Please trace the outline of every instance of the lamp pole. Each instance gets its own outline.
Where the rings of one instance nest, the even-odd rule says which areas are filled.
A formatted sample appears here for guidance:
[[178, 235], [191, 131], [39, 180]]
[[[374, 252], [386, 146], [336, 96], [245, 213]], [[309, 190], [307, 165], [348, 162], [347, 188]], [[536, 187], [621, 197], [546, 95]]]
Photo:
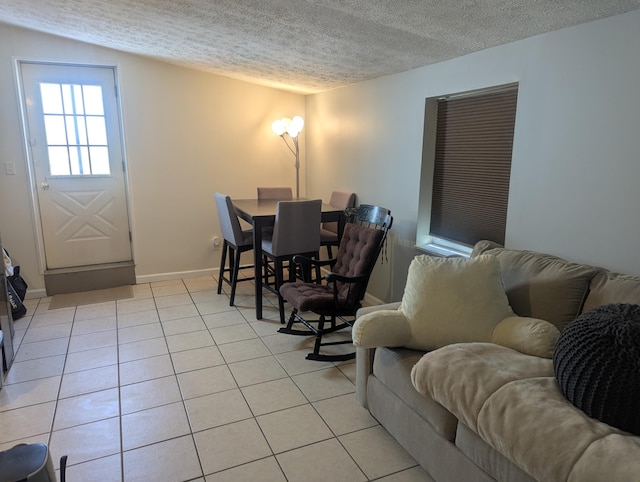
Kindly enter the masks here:
[[[280, 136], [289, 149], [295, 156], [296, 180], [296, 198], [299, 198], [299, 171], [300, 165], [298, 136], [304, 125], [304, 121], [301, 116], [296, 116], [292, 119], [284, 118], [277, 120], [272, 123], [272, 128], [275, 133]], [[293, 149], [287, 140], [285, 134], [289, 136], [292, 141], [294, 147]]]
[[299, 198], [299, 170], [300, 166], [299, 153], [299, 149], [298, 138], [297, 136], [292, 138], [295, 148], [295, 157], [296, 179], [296, 198]]

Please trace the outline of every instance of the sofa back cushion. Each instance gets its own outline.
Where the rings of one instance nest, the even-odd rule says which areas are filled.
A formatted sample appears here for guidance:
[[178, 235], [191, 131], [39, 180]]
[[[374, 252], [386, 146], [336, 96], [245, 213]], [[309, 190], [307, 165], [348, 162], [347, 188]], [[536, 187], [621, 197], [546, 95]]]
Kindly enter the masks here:
[[591, 282], [589, 291], [582, 311], [585, 312], [603, 305], [614, 303], [640, 304], [640, 277], [614, 273], [606, 271], [599, 271], [594, 277]]
[[483, 254], [490, 254], [496, 256], [500, 264], [505, 291], [514, 312], [519, 316], [537, 318], [548, 321], [561, 330], [580, 314], [591, 280], [598, 271], [593, 267], [569, 262], [556, 256], [524, 250], [515, 250], [507, 249], [489, 241], [479, 241], [475, 246], [471, 256], [474, 257]]

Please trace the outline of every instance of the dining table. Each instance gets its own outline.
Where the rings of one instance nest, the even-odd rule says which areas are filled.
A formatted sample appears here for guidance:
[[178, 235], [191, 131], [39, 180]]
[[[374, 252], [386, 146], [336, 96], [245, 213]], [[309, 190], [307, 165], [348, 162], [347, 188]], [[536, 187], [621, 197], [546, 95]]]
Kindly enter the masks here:
[[[255, 289], [255, 309], [256, 319], [263, 319], [262, 289], [263, 285], [262, 272], [262, 245], [263, 229], [273, 227], [275, 220], [278, 200], [268, 199], [236, 199], [231, 201], [238, 216], [238, 217], [251, 224], [253, 229]], [[338, 222], [338, 235], [340, 239], [344, 229], [345, 219], [344, 211], [329, 204], [323, 202], [321, 209], [321, 222]], [[307, 200], [302, 198], [286, 201]]]

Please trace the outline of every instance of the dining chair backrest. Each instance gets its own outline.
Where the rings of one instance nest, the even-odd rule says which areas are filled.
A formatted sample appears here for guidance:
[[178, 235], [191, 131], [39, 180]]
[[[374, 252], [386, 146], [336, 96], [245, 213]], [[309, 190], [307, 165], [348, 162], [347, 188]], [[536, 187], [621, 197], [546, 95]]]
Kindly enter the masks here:
[[222, 234], [223, 238], [237, 246], [244, 243], [244, 237], [240, 223], [230, 197], [226, 195], [216, 192], [214, 195], [215, 197]]
[[[334, 207], [342, 210], [353, 207], [355, 206], [356, 198], [356, 194], [351, 192], [342, 191], [336, 190], [338, 191], [333, 191], [330, 199], [329, 204]], [[338, 233], [338, 222], [327, 222], [322, 224], [322, 228], [333, 233]]]
[[273, 255], [280, 256], [317, 252], [320, 247], [320, 232], [322, 200], [291, 201], [278, 201], [272, 239]]
[[289, 187], [257, 187], [257, 196], [259, 200], [267, 199], [274, 200], [293, 200], [292, 189]]

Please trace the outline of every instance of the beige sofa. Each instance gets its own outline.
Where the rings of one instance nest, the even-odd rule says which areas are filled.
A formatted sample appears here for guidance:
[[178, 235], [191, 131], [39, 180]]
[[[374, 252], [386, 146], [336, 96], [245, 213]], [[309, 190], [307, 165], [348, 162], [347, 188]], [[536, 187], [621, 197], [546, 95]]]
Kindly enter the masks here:
[[[570, 403], [562, 394], [554, 376], [552, 359], [524, 353], [511, 348], [487, 341], [455, 343], [428, 352], [396, 346], [358, 347], [361, 335], [357, 323], [377, 317], [369, 313], [398, 309], [398, 303], [360, 309], [354, 331], [354, 342], [357, 347], [357, 398], [436, 481], [602, 481], [625, 481], [640, 480], [640, 438], [589, 417]], [[616, 274], [591, 266], [572, 263], [553, 256], [527, 251], [509, 250], [482, 240], [475, 247], [471, 258], [487, 253], [498, 259], [508, 303], [517, 316], [546, 320], [562, 331], [567, 324], [583, 312], [608, 303], [640, 303], [640, 278]], [[372, 333], [381, 328], [372, 325]]]

